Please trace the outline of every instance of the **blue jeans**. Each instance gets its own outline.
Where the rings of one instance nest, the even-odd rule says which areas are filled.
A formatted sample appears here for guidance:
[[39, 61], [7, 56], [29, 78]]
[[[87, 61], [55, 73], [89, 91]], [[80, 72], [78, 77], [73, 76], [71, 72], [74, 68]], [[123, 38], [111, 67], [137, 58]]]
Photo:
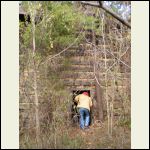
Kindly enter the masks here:
[[90, 122], [90, 113], [88, 109], [84, 108], [79, 108], [80, 118], [80, 128], [83, 129], [85, 128], [83, 127], [88, 127]]

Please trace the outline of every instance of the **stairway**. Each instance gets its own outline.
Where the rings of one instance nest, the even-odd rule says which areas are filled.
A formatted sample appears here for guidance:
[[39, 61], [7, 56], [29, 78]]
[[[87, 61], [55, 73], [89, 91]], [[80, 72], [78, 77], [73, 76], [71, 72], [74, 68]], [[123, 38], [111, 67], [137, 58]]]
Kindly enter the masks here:
[[68, 58], [69, 58], [68, 67], [63, 71], [62, 72], [61, 78], [64, 82], [65, 86], [71, 91], [80, 90], [90, 90], [91, 96], [94, 96], [95, 90], [95, 81], [94, 76], [93, 63], [92, 50], [86, 50], [82, 51], [77, 47], [75, 47], [71, 49], [65, 52], [67, 53], [63, 54]]

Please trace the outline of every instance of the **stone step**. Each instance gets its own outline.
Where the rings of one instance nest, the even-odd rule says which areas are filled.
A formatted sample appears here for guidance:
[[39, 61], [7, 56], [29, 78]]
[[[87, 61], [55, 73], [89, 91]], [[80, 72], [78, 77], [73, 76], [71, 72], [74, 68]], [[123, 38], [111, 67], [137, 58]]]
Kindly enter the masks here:
[[[80, 56], [82, 57], [71, 57], [70, 60], [70, 65], [89, 65], [93, 66], [95, 61], [96, 60], [92, 57], [84, 57]], [[105, 67], [105, 60], [103, 59], [98, 59], [97, 57], [96, 62], [96, 66], [100, 68], [100, 67], [103, 68]], [[106, 59], [106, 63], [107, 67], [111, 66], [112, 64], [113, 66], [114, 60], [110, 59]]]
[[[118, 76], [117, 74], [114, 81], [114, 79], [113, 75], [109, 74], [107, 74], [107, 80], [108, 91], [113, 91], [113, 87], [117, 88], [122, 87], [126, 87], [131, 84], [130, 74], [126, 74], [118, 73]], [[86, 70], [80, 70], [70, 71], [72, 70], [66, 71], [66, 70], [62, 72], [61, 73], [60, 78], [66, 80], [64, 79], [77, 80], [89, 80], [93, 79], [93, 81], [95, 77], [94, 72], [90, 71], [92, 72], [86, 72]], [[99, 77], [99, 81], [102, 87], [106, 87], [105, 77], [106, 75], [105, 73], [100, 73]]]
[[91, 56], [72, 56], [68, 58], [67, 57], [66, 61], [63, 62], [63, 61], [58, 62], [58, 65], [65, 64], [63, 65], [67, 65], [67, 67], [71, 65], [92, 65], [96, 62], [96, 64], [102, 64], [104, 65], [106, 61], [107, 65], [107, 67], [114, 63], [114, 59], [105, 59], [105, 60], [101, 58], [96, 58], [96, 61], [95, 58]]
[[91, 86], [95, 85], [95, 79], [76, 79], [76, 80], [68, 78], [69, 79], [65, 79], [63, 80], [65, 85], [70, 86]]
[[80, 56], [86, 56], [84, 57], [89, 56], [93, 56], [93, 58], [96, 54], [96, 57], [101, 58], [105, 59], [103, 58], [105, 58], [105, 54], [106, 54], [106, 58], [108, 59], [112, 59], [116, 57], [118, 57], [119, 53], [118, 55], [118, 52], [111, 52], [111, 50], [104, 51], [102, 48], [101, 50], [99, 49], [95, 51], [93, 49], [87, 50], [74, 49], [70, 49], [72, 50], [65, 51], [63, 55], [64, 56], [75, 56], [73, 57]]
[[91, 60], [92, 61], [86, 60], [88, 61], [83, 60], [85, 61], [77, 60], [71, 60], [71, 64], [74, 65], [93, 65], [95, 63]]
[[92, 50], [83, 50], [77, 49], [75, 50], [69, 50], [65, 52], [64, 51], [64, 56], [76, 56], [74, 57], [79, 56], [93, 56], [94, 55], [94, 51]]
[[19, 109], [21, 110], [30, 109], [33, 105], [34, 107], [34, 103], [24, 102], [26, 103], [19, 103]]
[[94, 61], [94, 58], [90, 56], [72, 56], [74, 57], [70, 57], [70, 60], [74, 62], [75, 61], [83, 62], [86, 61]]
[[66, 85], [66, 87], [69, 91], [76, 90], [94, 90], [95, 92], [95, 85], [88, 86], [84, 85], [78, 85], [80, 86], [74, 85]]
[[77, 72], [75, 71], [80, 72], [93, 72], [93, 66], [91, 65], [71, 65], [67, 67], [60, 67], [60, 71], [64, 71]]
[[114, 101], [113, 108], [115, 109], [122, 108], [123, 107], [123, 103], [120, 101]]
[[61, 78], [62, 76], [62, 79], [68, 78], [77, 79], [93, 79], [94, 77], [94, 73], [92, 72], [72, 72], [72, 71], [68, 73], [63, 72], [65, 73], [62, 73]]
[[103, 86], [108, 86], [112, 87], [112, 91], [114, 86], [116, 88], [118, 86], [126, 86], [131, 84], [131, 83], [130, 79], [125, 78], [124, 80], [124, 78], [115, 80], [111, 79], [107, 79], [106, 82], [104, 78], [100, 78], [100, 84]]
[[[114, 71], [115, 71], [115, 67], [116, 69], [118, 68], [119, 70], [118, 71], [121, 73], [130, 73], [131, 71], [132, 70], [123, 64], [121, 62], [120, 64], [116, 63], [117, 62], [113, 59], [106, 59], [106, 61], [103, 59], [96, 59], [96, 62], [95, 62], [93, 57], [86, 57], [80, 56], [82, 57], [70, 57], [70, 61], [69, 59], [67, 66], [64, 66], [65, 69], [70, 69], [72, 66], [75, 67], [74, 65], [85, 65], [93, 67], [95, 63], [95, 65], [97, 70], [101, 71], [99, 72], [104, 72], [109, 69], [109, 70]], [[60, 63], [60, 67], [62, 71], [63, 70], [63, 66], [62, 68]], [[106, 64], [106, 69], [105, 67]], [[117, 65], [117, 68], [116, 67]]]
[[[80, 70], [77, 69], [73, 71], [71, 70], [62, 72], [62, 77], [72, 77], [76, 76], [74, 77], [78, 76], [80, 79], [80, 77], [83, 78], [80, 76], [87, 76], [87, 78], [90, 78], [90, 75], [92, 79], [94, 76], [93, 68], [91, 68], [89, 67], [90, 72], [89, 70], [88, 72], [88, 66], [85, 67], [87, 67], [85, 71], [84, 68], [80, 68]], [[131, 79], [131, 73], [124, 73], [108, 74], [107, 72], [107, 75], [104, 71], [104, 73], [99, 73], [100, 79], [105, 80], [105, 76], [107, 76], [107, 80], [112, 80], [113, 82], [114, 78], [115, 78], [117, 82], [123, 82], [121, 81], [126, 80], [125, 82], [129, 83]]]
[[[113, 86], [109, 86], [108, 88], [107, 86], [107, 93], [110, 98], [114, 98], [114, 101], [125, 101], [123, 100], [128, 99], [128, 101], [131, 97], [131, 92], [130, 88], [128, 88], [125, 86], [117, 86], [115, 89]], [[106, 93], [106, 87], [102, 86], [104, 96]]]

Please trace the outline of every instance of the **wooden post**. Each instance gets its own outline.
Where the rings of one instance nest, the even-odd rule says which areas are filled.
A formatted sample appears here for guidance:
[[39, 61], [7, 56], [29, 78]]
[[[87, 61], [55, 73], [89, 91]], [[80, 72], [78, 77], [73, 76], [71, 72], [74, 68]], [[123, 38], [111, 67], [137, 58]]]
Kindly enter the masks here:
[[96, 89], [96, 94], [97, 106], [96, 107], [98, 115], [98, 119], [102, 121], [104, 120], [103, 106], [103, 102], [102, 95], [103, 91], [102, 93], [102, 88], [100, 86], [97, 81], [95, 81]]
[[36, 26], [35, 28], [35, 23], [36, 9], [34, 5], [32, 8], [30, 4], [32, 4], [28, 2], [30, 9], [32, 25], [32, 43], [33, 47], [32, 52], [33, 68], [33, 78], [34, 90], [34, 94], [35, 100], [34, 98], [35, 110], [35, 116], [36, 128], [35, 126], [36, 130], [36, 135], [37, 145], [39, 149], [40, 141], [40, 128], [39, 113], [39, 104], [38, 91], [37, 86], [38, 88], [37, 81], [37, 70], [35, 56], [36, 49], [35, 38], [35, 32]]

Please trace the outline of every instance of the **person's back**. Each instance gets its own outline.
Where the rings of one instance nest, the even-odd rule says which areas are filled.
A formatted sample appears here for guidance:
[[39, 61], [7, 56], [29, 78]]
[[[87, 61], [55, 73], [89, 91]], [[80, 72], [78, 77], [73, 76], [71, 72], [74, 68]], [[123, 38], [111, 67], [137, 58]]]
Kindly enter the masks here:
[[78, 104], [77, 105], [77, 107], [87, 108], [90, 112], [90, 108], [92, 105], [92, 101], [90, 97], [84, 94], [79, 94], [81, 95], [76, 96], [75, 100]]
[[89, 126], [90, 118], [90, 108], [92, 105], [92, 101], [90, 97], [89, 97], [87, 92], [83, 92], [83, 93], [75, 97], [75, 101], [77, 102], [77, 107], [79, 108], [80, 116], [80, 125], [81, 129], [87, 128]]

